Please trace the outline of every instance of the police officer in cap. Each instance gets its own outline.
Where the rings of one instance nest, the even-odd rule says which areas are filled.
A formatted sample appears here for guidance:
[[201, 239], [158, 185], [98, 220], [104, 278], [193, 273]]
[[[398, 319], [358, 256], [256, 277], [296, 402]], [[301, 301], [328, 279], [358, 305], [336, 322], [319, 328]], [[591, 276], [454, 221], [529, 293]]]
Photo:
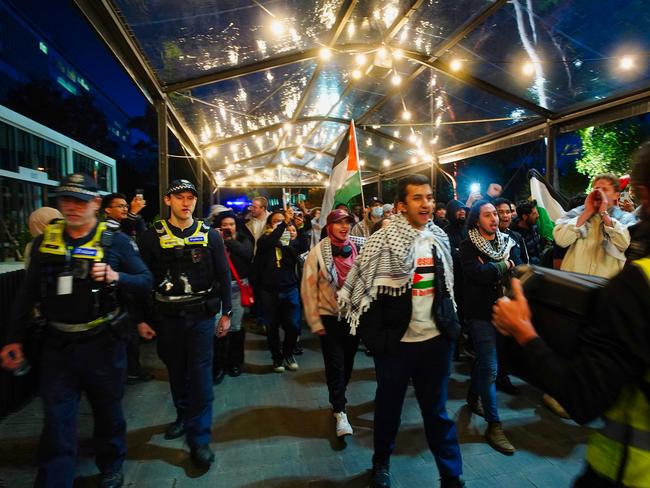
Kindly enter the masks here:
[[106, 488], [120, 487], [123, 483], [122, 467], [126, 452], [126, 426], [121, 403], [124, 391], [127, 364], [122, 325], [124, 314], [121, 292], [145, 295], [152, 288], [152, 276], [128, 236], [107, 230], [105, 223], [99, 223], [96, 215], [101, 203], [96, 182], [88, 175], [75, 173], [65, 178], [56, 191], [58, 206], [64, 218], [47, 225], [43, 235], [36, 238], [32, 247], [31, 262], [10, 317], [7, 343], [0, 352], [3, 367], [12, 371], [24, 364], [22, 348], [24, 329], [37, 303], [46, 322], [40, 372], [40, 391], [44, 409], [44, 423], [40, 445], [40, 465], [35, 485], [39, 487], [73, 487], [77, 439], [77, 416], [81, 392], [85, 391], [94, 413], [94, 434], [96, 462], [101, 474], [99, 486]]
[[[173, 181], [167, 191], [164, 199], [171, 212], [170, 219], [156, 222], [142, 237], [140, 247], [143, 258], [154, 274], [153, 306], [148, 321], [154, 325], [155, 330], [146, 321], [137, 325], [142, 338], [158, 337], [158, 353], [168, 369], [172, 398], [177, 411], [177, 420], [167, 428], [165, 439], [177, 438], [185, 434], [190, 447], [192, 460], [201, 467], [208, 468], [214, 460], [214, 454], [210, 448], [213, 392], [212, 388], [213, 336], [222, 337], [229, 331], [231, 310], [230, 273], [221, 236], [202, 221], [194, 220], [192, 216], [197, 202], [197, 190], [191, 182], [182, 179]], [[223, 315], [216, 321], [215, 316], [220, 310]]]

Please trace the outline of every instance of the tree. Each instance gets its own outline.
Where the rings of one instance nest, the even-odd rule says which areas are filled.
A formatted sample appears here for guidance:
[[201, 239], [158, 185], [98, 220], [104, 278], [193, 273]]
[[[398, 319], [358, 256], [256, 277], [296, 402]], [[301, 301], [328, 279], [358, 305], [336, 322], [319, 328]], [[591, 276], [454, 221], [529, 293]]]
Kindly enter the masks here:
[[576, 168], [578, 172], [589, 177], [590, 181], [598, 174], [609, 172], [619, 175], [627, 173], [630, 165], [630, 156], [641, 143], [641, 135], [639, 127], [635, 124], [625, 125], [613, 123], [597, 127], [590, 127], [579, 130], [578, 133], [582, 141], [582, 157], [576, 161]]

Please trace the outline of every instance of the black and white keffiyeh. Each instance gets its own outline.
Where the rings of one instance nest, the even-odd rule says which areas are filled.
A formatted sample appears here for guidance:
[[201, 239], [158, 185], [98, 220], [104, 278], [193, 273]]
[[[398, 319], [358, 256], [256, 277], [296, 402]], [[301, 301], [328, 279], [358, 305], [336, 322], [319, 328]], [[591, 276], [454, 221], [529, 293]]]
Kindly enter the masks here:
[[509, 237], [508, 235], [497, 230], [494, 241], [488, 241], [482, 236], [477, 228], [468, 229], [468, 234], [471, 241], [479, 251], [492, 259], [499, 261], [508, 258], [511, 249], [515, 244], [514, 240]]
[[453, 266], [448, 237], [444, 231], [430, 221], [426, 225], [424, 230], [420, 231], [411, 226], [403, 214], [392, 217], [389, 225], [379, 230], [366, 241], [362, 251], [351, 269], [343, 286], [338, 293], [338, 299], [341, 315], [345, 317], [351, 328], [351, 334], [355, 334], [361, 316], [376, 299], [379, 293], [400, 296], [411, 287], [415, 265], [415, 241], [418, 237], [430, 240], [431, 245], [436, 248], [438, 258], [442, 260], [446, 286], [455, 305], [453, 294]]

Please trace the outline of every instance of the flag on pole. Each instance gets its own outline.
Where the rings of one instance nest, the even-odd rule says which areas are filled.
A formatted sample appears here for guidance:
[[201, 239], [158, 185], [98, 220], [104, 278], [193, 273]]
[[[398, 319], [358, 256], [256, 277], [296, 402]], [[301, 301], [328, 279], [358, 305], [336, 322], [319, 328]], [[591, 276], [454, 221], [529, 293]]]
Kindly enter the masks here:
[[549, 185], [543, 176], [535, 170], [530, 170], [528, 174], [530, 181], [531, 196], [537, 203], [537, 208], [539, 213], [538, 228], [541, 236], [553, 241], [553, 230], [555, 221], [565, 214], [565, 210], [564, 206], [568, 205], [566, 198]]
[[326, 220], [327, 216], [336, 205], [343, 204], [347, 205], [351, 199], [362, 193], [361, 178], [359, 164], [359, 158], [356, 135], [355, 132], [354, 121], [351, 121], [349, 130], [339, 146], [335, 157], [333, 163], [328, 186], [326, 190], [321, 208], [321, 215], [320, 220], [321, 226], [326, 225]]

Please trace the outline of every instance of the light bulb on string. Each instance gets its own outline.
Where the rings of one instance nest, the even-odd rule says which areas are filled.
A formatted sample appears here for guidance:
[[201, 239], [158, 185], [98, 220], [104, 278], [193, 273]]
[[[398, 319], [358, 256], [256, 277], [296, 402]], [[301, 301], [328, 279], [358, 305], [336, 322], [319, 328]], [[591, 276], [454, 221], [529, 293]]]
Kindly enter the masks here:
[[401, 115], [402, 119], [406, 121], [412, 120], [411, 119], [411, 114], [408, 110], [404, 110]]
[[459, 71], [462, 67], [462, 61], [459, 59], [454, 59], [450, 62], [449, 66], [451, 70], [455, 72]]
[[331, 49], [330, 49], [326, 47], [320, 49], [319, 54], [321, 60], [326, 61], [330, 60], [332, 57], [332, 53]]
[[361, 53], [360, 53], [355, 56], [355, 62], [357, 65], [358, 66], [362, 66], [366, 64], [367, 59], [365, 55]]
[[391, 78], [391, 84], [394, 86], [398, 86], [401, 84], [402, 80], [401, 76], [397, 74], [394, 74]]
[[283, 35], [286, 31], [286, 27], [285, 27], [284, 23], [277, 19], [274, 19], [271, 23], [271, 30], [274, 35], [278, 36], [278, 37]]
[[383, 166], [385, 167], [389, 167], [391, 164], [391, 160], [389, 159], [384, 159], [383, 162]]
[[360, 70], [358, 69], [354, 69], [351, 74], [352, 78], [355, 80], [359, 80], [362, 76], [362, 74]]

